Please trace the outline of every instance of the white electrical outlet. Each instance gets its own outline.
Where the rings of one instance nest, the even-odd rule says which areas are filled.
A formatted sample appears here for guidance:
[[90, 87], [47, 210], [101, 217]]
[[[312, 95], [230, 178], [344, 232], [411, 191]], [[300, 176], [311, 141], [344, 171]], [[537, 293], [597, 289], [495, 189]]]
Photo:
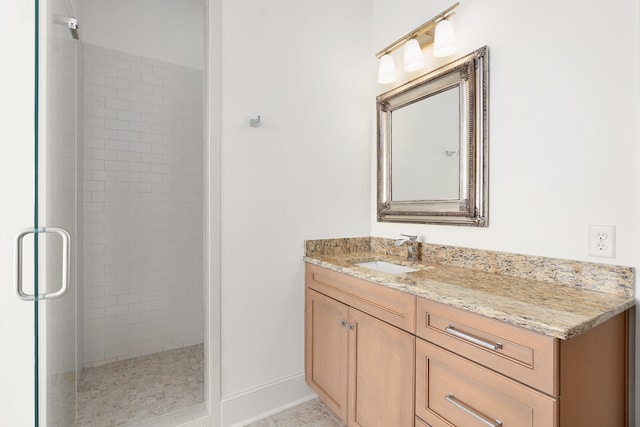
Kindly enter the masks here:
[[615, 226], [599, 225], [589, 225], [589, 255], [598, 257], [615, 258], [615, 244], [616, 246]]

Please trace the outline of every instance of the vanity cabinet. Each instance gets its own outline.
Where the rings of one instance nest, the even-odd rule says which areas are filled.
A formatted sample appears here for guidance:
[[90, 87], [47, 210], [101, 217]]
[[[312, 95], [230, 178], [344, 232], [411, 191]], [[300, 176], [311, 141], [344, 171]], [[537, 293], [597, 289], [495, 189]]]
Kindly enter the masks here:
[[423, 298], [312, 264], [306, 264], [305, 347], [305, 373], [307, 383], [319, 396], [348, 426], [371, 427], [467, 427], [482, 426], [539, 427], [626, 426], [628, 422], [628, 310], [566, 341]]
[[[363, 427], [413, 426], [415, 414], [414, 407], [415, 327], [415, 297], [410, 295], [308, 264], [306, 273], [305, 338], [305, 367], [307, 383], [319, 396], [347, 425]], [[405, 325], [411, 330], [403, 330]]]
[[626, 426], [627, 348], [626, 312], [570, 340], [561, 340], [418, 297], [417, 301], [416, 356], [416, 415], [432, 427], [447, 426], [483, 426], [564, 427], [593, 425]]

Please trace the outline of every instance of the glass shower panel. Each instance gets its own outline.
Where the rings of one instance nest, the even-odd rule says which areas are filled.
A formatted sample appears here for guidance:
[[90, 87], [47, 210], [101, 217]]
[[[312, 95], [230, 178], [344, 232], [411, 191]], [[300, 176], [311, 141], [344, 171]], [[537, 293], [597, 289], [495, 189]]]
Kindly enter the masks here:
[[[69, 28], [73, 26], [74, 16], [69, 3], [63, 0], [40, 1], [39, 92], [38, 100], [39, 122], [39, 142], [36, 154], [37, 184], [35, 189], [36, 203], [36, 227], [55, 227], [65, 229], [71, 237], [70, 251], [69, 290], [59, 298], [44, 298], [36, 302], [37, 317], [36, 338], [38, 345], [36, 375], [36, 398], [38, 402], [37, 417], [40, 425], [53, 426], [70, 426], [76, 424], [77, 342], [77, 284], [76, 280], [77, 204], [77, 161], [78, 157], [77, 132], [77, 44]], [[61, 238], [56, 233], [39, 233], [37, 235], [37, 273], [38, 293], [51, 293], [60, 288], [66, 269]]]

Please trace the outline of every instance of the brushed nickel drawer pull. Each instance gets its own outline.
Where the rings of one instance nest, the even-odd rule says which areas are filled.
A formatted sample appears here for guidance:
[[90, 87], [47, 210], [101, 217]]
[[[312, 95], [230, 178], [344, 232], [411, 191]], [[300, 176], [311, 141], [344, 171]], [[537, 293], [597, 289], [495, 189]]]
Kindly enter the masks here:
[[499, 342], [493, 343], [488, 342], [472, 336], [460, 331], [456, 330], [453, 325], [448, 325], [445, 329], [445, 331], [457, 337], [476, 344], [488, 349], [493, 350], [498, 350], [503, 348], [503, 344]]
[[445, 396], [445, 400], [452, 404], [459, 409], [472, 416], [482, 422], [491, 427], [498, 427], [502, 426], [502, 422], [498, 420], [491, 420], [478, 413], [473, 409], [464, 404], [456, 399], [453, 393], [449, 393]]

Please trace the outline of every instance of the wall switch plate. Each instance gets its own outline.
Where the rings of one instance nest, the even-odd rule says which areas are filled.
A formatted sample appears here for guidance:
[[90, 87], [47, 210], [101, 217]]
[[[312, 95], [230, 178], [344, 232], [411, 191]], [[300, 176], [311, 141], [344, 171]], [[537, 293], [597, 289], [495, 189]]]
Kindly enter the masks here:
[[616, 243], [615, 226], [601, 225], [589, 225], [589, 256], [611, 258], [615, 258], [615, 249]]

